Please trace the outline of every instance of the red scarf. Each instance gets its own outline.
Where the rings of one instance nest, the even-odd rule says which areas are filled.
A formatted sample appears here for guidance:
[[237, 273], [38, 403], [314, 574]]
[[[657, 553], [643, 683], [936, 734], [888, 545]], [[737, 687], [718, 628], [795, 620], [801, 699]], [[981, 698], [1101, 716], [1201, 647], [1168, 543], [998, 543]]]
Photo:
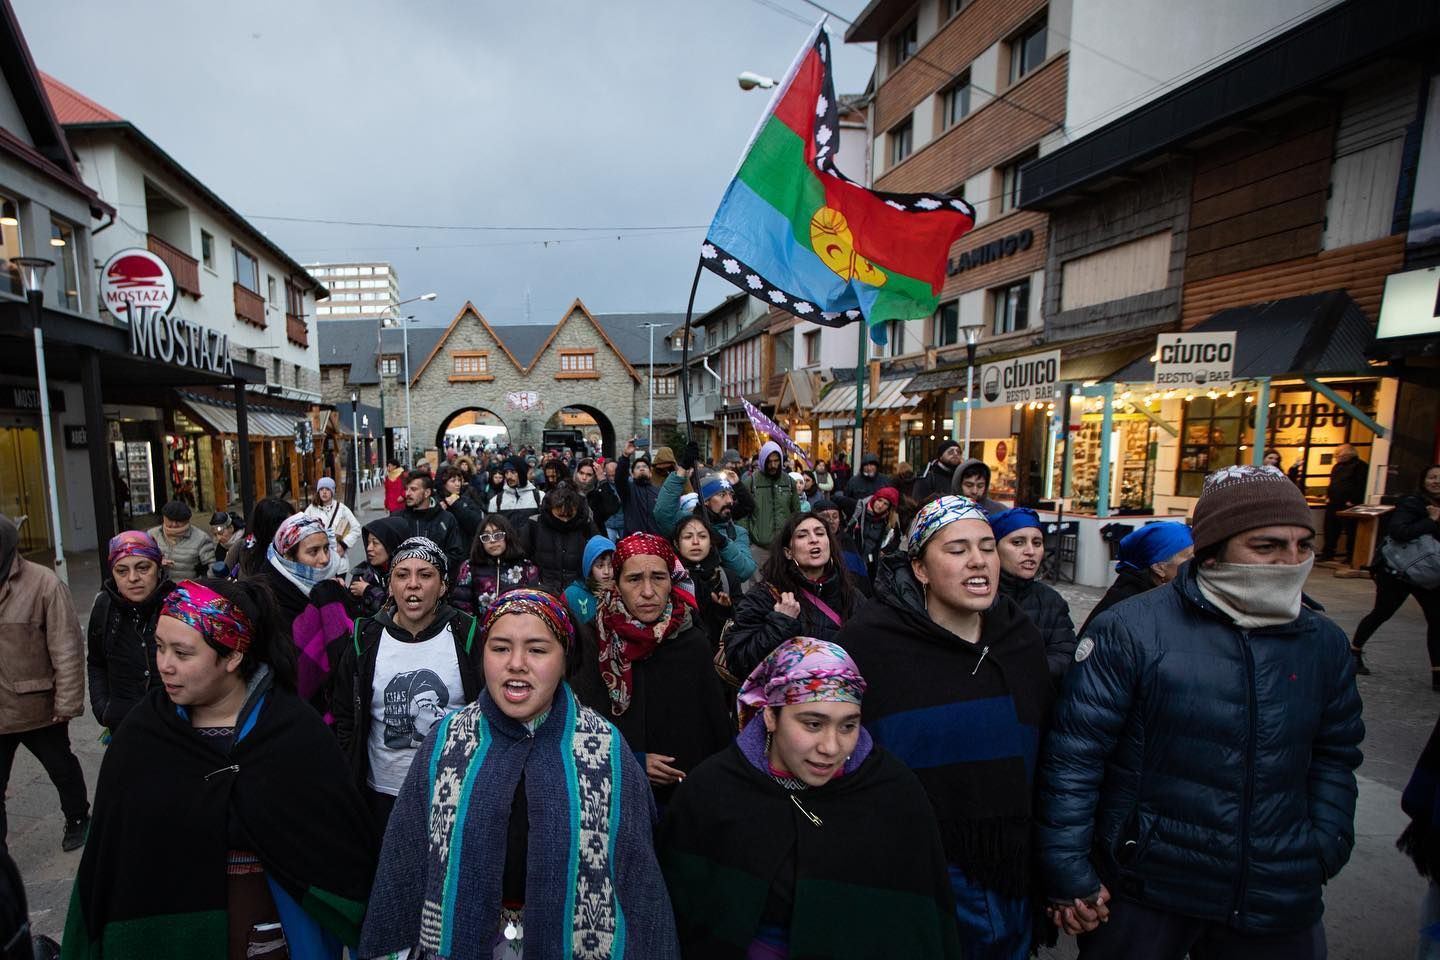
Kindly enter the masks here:
[[690, 624], [690, 611], [695, 605], [693, 598], [684, 590], [674, 589], [664, 612], [657, 622], [647, 625], [635, 620], [626, 609], [617, 591], [612, 589], [601, 598], [597, 622], [599, 637], [599, 661], [602, 678], [609, 692], [612, 715], [622, 716], [631, 704], [633, 663], [650, 657], [659, 645]]

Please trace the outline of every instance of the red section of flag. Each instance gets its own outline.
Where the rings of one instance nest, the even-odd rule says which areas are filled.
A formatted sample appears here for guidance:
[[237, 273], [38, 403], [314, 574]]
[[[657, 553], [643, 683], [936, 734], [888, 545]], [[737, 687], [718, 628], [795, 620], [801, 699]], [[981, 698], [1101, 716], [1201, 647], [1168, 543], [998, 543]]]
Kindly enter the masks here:
[[945, 205], [928, 211], [923, 208], [904, 210], [890, 206], [883, 198], [856, 184], [842, 180], [821, 171], [818, 175], [825, 189], [827, 206], [842, 212], [853, 235], [856, 253], [879, 266], [930, 284], [937, 296], [946, 278], [946, 265], [950, 246], [974, 225], [972, 216]]
[[812, 47], [775, 109], [775, 116], [802, 139], [806, 146], [806, 162], [813, 161], [815, 155], [814, 132], [817, 101], [824, 87], [824, 68], [816, 50]]

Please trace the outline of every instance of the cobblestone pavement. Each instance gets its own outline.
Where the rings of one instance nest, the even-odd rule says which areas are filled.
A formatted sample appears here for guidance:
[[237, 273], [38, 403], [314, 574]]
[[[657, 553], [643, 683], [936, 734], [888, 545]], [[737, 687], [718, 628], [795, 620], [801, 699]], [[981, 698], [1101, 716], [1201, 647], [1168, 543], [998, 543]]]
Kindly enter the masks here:
[[[1426, 885], [1393, 845], [1405, 824], [1398, 798], [1436, 720], [1440, 696], [1430, 690], [1424, 639], [1424, 621], [1413, 600], [1378, 632], [1366, 651], [1374, 676], [1360, 678], [1367, 730], [1364, 765], [1360, 768], [1356, 847], [1349, 865], [1327, 888], [1325, 916], [1331, 960], [1373, 960], [1414, 956], [1419, 904]], [[7, 793], [11, 850], [25, 877], [35, 930], [59, 938], [80, 853], [60, 852], [61, 819], [56, 793], [34, 758], [20, 750]], [[1318, 567], [1310, 580], [1307, 590], [1348, 633], [1372, 604], [1373, 587], [1370, 581], [1336, 579], [1331, 568]], [[104, 751], [95, 721], [88, 715], [71, 723], [71, 739], [92, 790]], [[84, 620], [100, 580], [94, 556], [72, 556], [71, 584]], [[1104, 591], [1057, 583], [1079, 624]], [[379, 515], [379, 490], [362, 496], [362, 523]], [[1076, 955], [1075, 944], [1067, 940], [1054, 950], [1041, 951], [1046, 960], [1066, 960]]]

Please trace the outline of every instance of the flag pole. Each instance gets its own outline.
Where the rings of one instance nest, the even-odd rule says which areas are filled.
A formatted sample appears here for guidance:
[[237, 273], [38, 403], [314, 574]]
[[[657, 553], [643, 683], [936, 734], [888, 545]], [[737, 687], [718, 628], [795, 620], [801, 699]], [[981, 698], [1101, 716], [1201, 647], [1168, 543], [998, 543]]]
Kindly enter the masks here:
[[685, 432], [687, 445], [693, 441], [693, 430], [690, 409], [690, 371], [688, 363], [691, 333], [690, 329], [693, 313], [694, 304], [703, 267], [703, 259], [697, 259], [697, 265], [690, 292], [682, 335], [682, 370], [681, 374], [682, 400], [686, 426]]
[[863, 318], [857, 323], [858, 335], [856, 377], [857, 381], [853, 448], [850, 459], [852, 471], [858, 469], [859, 459], [862, 455], [862, 441], [865, 377], [867, 349], [867, 321]]

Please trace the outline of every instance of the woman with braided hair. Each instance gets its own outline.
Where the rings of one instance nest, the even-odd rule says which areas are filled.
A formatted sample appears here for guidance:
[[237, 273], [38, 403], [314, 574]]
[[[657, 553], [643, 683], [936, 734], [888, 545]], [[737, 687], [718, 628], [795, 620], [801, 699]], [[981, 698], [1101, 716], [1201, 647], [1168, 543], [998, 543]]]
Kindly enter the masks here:
[[523, 955], [528, 960], [559, 960], [576, 956], [678, 958], [672, 912], [652, 846], [654, 807], [644, 773], [622, 737], [604, 717], [580, 704], [563, 679], [576, 640], [566, 605], [545, 592], [518, 588], [493, 599], [481, 618], [484, 686], [475, 703], [444, 717], [421, 746], [402, 787], [387, 827], [358, 956], [482, 958]]

